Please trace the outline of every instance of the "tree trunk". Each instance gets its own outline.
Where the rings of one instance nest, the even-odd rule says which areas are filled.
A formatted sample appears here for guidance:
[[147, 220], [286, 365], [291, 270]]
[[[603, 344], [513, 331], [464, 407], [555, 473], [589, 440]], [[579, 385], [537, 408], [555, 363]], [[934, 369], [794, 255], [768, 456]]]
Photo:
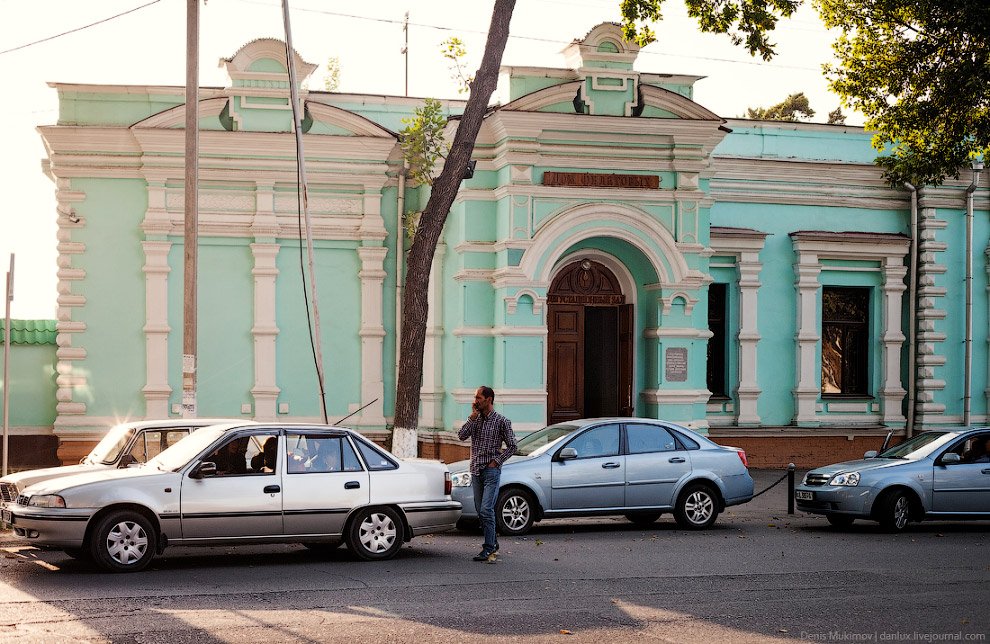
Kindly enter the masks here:
[[417, 433], [428, 305], [428, 288], [433, 258], [448, 214], [461, 184], [492, 94], [497, 84], [500, 64], [509, 33], [509, 25], [516, 0], [496, 0], [483, 59], [471, 87], [471, 93], [440, 176], [434, 181], [430, 198], [420, 218], [415, 237], [408, 256], [402, 315], [401, 349], [398, 370], [395, 417], [391, 450], [399, 457], [417, 456]]

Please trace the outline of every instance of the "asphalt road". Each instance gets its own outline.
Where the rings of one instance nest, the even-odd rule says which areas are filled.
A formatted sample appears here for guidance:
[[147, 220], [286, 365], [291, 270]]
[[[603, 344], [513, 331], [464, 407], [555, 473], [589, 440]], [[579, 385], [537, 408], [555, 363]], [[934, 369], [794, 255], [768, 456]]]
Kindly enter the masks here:
[[[685, 532], [668, 515], [646, 530], [618, 518], [547, 521], [524, 538], [502, 540], [500, 561], [493, 565], [470, 561], [480, 547], [480, 535], [456, 532], [416, 538], [391, 562], [356, 562], [345, 548], [320, 556], [298, 546], [170, 549], [144, 573], [111, 576], [59, 553], [17, 547], [0, 539], [0, 642], [160, 642], [170, 644], [264, 642], [626, 642], [876, 642], [985, 641], [990, 628], [990, 526], [989, 522], [912, 524], [904, 534], [887, 535], [865, 522], [840, 531], [816, 516], [786, 514], [786, 488], [783, 483], [748, 504], [729, 509], [708, 532]], [[783, 473], [754, 471], [758, 491]]]

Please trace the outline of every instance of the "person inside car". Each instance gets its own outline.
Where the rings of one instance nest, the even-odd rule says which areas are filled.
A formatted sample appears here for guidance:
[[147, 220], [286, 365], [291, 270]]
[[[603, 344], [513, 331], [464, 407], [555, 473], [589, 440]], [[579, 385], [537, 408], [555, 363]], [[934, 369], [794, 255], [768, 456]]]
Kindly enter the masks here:
[[217, 475], [232, 474], [243, 474], [247, 472], [246, 454], [247, 442], [247, 438], [236, 438], [231, 440], [222, 446], [207, 459], [215, 461], [217, 468]]
[[964, 459], [965, 462], [974, 463], [986, 463], [990, 462], [990, 454], [988, 454], [988, 446], [987, 448], [988, 436], [975, 439], [971, 449], [967, 453]]

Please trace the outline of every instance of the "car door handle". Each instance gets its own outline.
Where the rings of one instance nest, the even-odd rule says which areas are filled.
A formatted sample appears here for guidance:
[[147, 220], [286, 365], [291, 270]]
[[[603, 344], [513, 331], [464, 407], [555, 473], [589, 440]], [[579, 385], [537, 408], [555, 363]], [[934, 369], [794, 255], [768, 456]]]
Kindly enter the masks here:
[[356, 481], [349, 481], [344, 484], [344, 489], [356, 489], [360, 488], [360, 482]]
[[602, 463], [602, 468], [605, 469], [612, 469], [619, 468], [621, 464], [612, 462], [608, 462], [603, 464]]
[[990, 474], [990, 469], [983, 469], [982, 468], [981, 473], [986, 474]]
[[263, 492], [272, 494], [280, 492], [280, 485], [270, 485], [263, 488]]
[[667, 460], [671, 463], [683, 463], [685, 462], [685, 458], [681, 457], [672, 457]]

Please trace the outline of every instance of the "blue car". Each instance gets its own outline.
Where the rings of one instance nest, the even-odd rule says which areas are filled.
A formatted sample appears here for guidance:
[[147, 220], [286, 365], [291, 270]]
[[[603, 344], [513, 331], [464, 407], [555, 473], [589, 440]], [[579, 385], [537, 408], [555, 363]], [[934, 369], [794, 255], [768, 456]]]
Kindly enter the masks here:
[[[498, 533], [510, 536], [525, 535], [536, 521], [546, 518], [611, 515], [623, 515], [637, 524], [650, 525], [664, 513], [672, 511], [678, 524], [687, 529], [709, 528], [726, 507], [747, 502], [753, 497], [753, 481], [748, 472], [745, 453], [738, 448], [722, 447], [686, 428], [669, 422], [636, 418], [599, 418], [577, 420], [548, 426], [519, 440], [518, 453], [503, 464], [495, 513]], [[468, 529], [478, 524], [468, 460], [449, 465], [453, 483], [452, 497], [462, 504], [461, 528]]]
[[902, 531], [909, 522], [927, 519], [990, 519], [990, 458], [987, 454], [987, 443], [990, 439], [990, 428], [969, 428], [943, 431], [927, 431], [882, 452], [867, 452], [862, 460], [850, 461], [811, 470], [795, 490], [795, 505], [801, 512], [823, 514], [832, 525], [847, 526], [857, 519], [874, 520], [890, 532]]

